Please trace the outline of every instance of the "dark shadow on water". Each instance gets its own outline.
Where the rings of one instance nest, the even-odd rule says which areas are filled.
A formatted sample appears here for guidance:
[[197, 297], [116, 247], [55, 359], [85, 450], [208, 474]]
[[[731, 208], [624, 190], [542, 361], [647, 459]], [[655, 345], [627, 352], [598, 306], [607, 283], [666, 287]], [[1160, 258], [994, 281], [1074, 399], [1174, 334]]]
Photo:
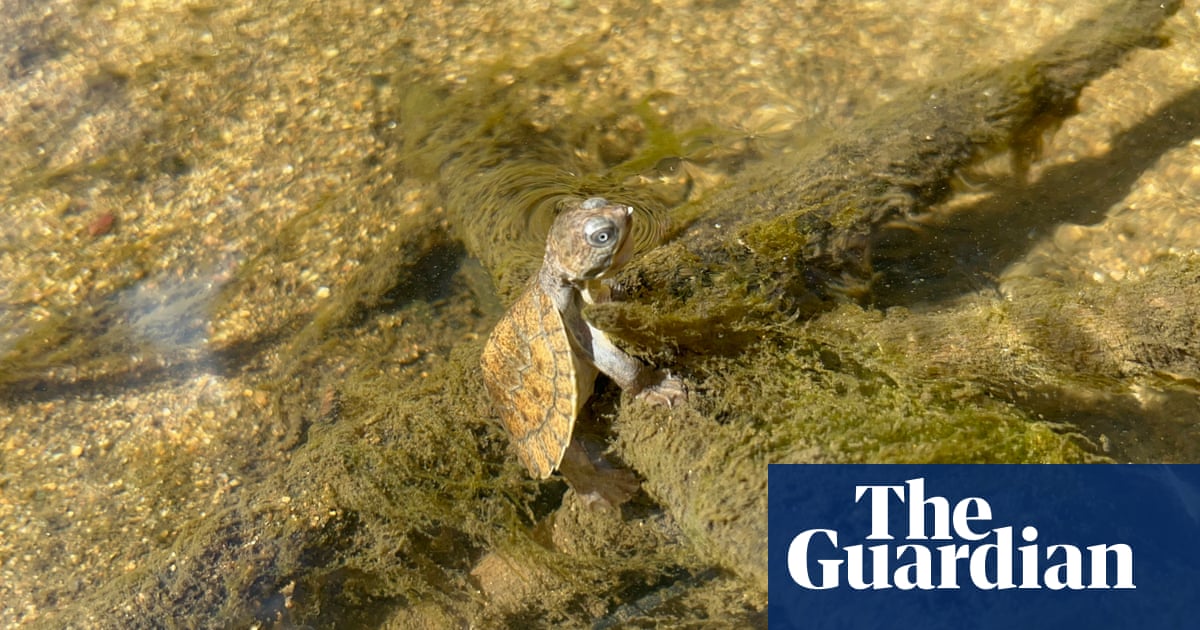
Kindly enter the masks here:
[[411, 272], [390, 290], [384, 293], [378, 308], [388, 312], [397, 310], [415, 301], [422, 301], [433, 303], [452, 296], [456, 290], [453, 281], [466, 256], [465, 250], [459, 242], [450, 245], [433, 249], [430, 253], [417, 261]]
[[14, 380], [0, 385], [0, 397], [12, 403], [38, 402], [84, 398], [101, 398], [116, 397], [126, 392], [164, 383], [181, 382], [200, 374], [225, 374], [244, 371], [269, 348], [279, 343], [286, 331], [294, 327], [300, 318], [292, 318], [276, 328], [234, 344], [207, 352], [200, 358], [168, 363], [164, 365], [133, 365], [87, 378], [63, 380], [38, 376]]
[[874, 245], [873, 264], [878, 274], [874, 288], [875, 305], [881, 308], [943, 302], [988, 285], [1011, 264], [1027, 254], [1032, 246], [1062, 224], [1093, 225], [1103, 220], [1110, 208], [1126, 197], [1137, 179], [1168, 151], [1183, 146], [1200, 135], [1200, 87], [1186, 93], [1118, 137], [1107, 154], [1049, 170], [1037, 183], [1029, 184], [1010, 180], [989, 185], [990, 197], [972, 206], [956, 211], [942, 222], [913, 229], [893, 228], [879, 234]]
[[[1095, 225], [1105, 220], [1111, 208], [1126, 198], [1138, 179], [1166, 153], [1200, 137], [1200, 87], [1187, 92], [1113, 140], [1112, 150], [1102, 156], [1054, 168], [1033, 184], [1011, 181], [988, 185], [989, 198], [948, 214], [934, 225], [890, 229], [879, 237], [873, 261], [877, 274], [874, 298], [876, 307], [903, 306], [921, 310], [936, 308], [993, 285], [1006, 268], [1027, 255], [1033, 246], [1064, 224]], [[1187, 385], [1154, 387], [1155, 401], [1149, 404], [1121, 390], [1077, 390], [1071, 386], [1048, 381], [1043, 389], [1002, 379], [989, 381], [991, 391], [1000, 398], [1010, 400], [1039, 417], [1050, 418], [1078, 429], [1105, 454], [1119, 461], [1199, 461], [1196, 391]]]

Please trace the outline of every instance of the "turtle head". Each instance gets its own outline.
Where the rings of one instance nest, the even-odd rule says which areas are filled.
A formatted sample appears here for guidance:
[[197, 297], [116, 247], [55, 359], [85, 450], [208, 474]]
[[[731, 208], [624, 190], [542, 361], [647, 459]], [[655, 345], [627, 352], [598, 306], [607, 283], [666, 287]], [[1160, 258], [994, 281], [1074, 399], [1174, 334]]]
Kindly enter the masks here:
[[611, 203], [601, 197], [592, 197], [585, 200], [573, 202], [557, 216], [551, 228], [547, 241], [545, 265], [557, 275], [571, 281], [582, 281], [600, 278], [623, 265], [630, 258], [633, 248], [630, 234], [632, 225], [633, 207]]

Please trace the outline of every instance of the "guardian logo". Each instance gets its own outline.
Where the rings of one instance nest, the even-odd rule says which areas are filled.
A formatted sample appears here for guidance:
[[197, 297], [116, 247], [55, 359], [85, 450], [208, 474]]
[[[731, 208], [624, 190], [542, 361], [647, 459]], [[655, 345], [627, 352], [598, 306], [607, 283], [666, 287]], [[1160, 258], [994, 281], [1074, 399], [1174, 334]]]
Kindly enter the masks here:
[[[1133, 588], [1133, 550], [1125, 543], [1088, 545], [1085, 552], [1072, 544], [1055, 544], [1043, 547], [1037, 544], [1038, 531], [1033, 524], [1020, 528], [1020, 540], [1028, 544], [1014, 546], [1014, 526], [990, 527], [993, 518], [990, 504], [982, 497], [968, 497], [951, 506], [948, 499], [938, 496], [925, 497], [925, 478], [916, 478], [899, 485], [863, 485], [854, 487], [854, 502], [869, 501], [870, 509], [869, 541], [890, 541], [877, 544], [838, 546], [838, 530], [819, 528], [803, 531], [792, 539], [787, 552], [788, 572], [795, 583], [806, 589], [830, 589], [839, 587], [843, 581], [852, 589], [960, 589], [960, 577], [977, 589], [1084, 589]], [[897, 507], [905, 509], [908, 521], [903, 544], [890, 543], [896, 539], [889, 528], [889, 511]], [[809, 568], [813, 559], [820, 567], [816, 582]], [[1019, 583], [1014, 580], [1014, 566], [1018, 567]], [[1110, 584], [1110, 575], [1115, 576], [1115, 583]]]
[[769, 487], [769, 622], [772, 628], [977, 628], [1195, 628], [1200, 617], [1200, 466], [1190, 465], [771, 465]]

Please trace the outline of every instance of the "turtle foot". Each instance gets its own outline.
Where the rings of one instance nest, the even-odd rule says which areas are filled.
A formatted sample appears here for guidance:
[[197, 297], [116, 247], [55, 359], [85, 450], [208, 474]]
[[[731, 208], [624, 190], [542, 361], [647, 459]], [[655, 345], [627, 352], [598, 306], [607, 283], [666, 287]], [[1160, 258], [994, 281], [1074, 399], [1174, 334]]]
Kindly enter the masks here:
[[640, 487], [640, 483], [631, 471], [614, 467], [598, 454], [593, 455], [577, 438], [569, 445], [559, 466], [559, 470], [585, 507], [591, 510], [604, 510], [615, 509], [630, 499]]
[[688, 398], [687, 390], [682, 380], [672, 375], [668, 372], [661, 372], [657, 374], [658, 381], [652, 385], [647, 386], [637, 393], [636, 399], [644, 401], [652, 405], [673, 408], [686, 402]]

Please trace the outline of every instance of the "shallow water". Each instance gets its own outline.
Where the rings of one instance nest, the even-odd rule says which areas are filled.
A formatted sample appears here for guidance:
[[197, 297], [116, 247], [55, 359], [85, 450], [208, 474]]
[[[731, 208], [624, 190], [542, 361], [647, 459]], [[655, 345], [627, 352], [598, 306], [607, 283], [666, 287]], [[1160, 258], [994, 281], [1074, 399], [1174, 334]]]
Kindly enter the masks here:
[[[628, 195], [674, 224], [655, 233], [677, 242], [712, 199], [747, 185], [755, 168], [800, 160], [807, 150], [904, 101], [911, 89], [970, 67], [989, 68], [1030, 54], [1100, 7], [1094, 3], [859, 3], [851, 10], [823, 5], [698, 3], [506, 4], [488, 6], [259, 3], [218, 7], [53, 2], [7, 6], [0, 13], [4, 63], [0, 107], [0, 451], [0, 625], [149, 626], [170, 616], [199, 625], [358, 625], [587, 623], [634, 611], [670, 623], [706, 618], [760, 624], [765, 593], [753, 595], [738, 562], [697, 542], [659, 479], [678, 464], [629, 444], [641, 426], [608, 389], [593, 407], [602, 420], [617, 417], [615, 452], [647, 478], [647, 493], [617, 519], [574, 512], [560, 485], [526, 480], [493, 417], [473, 369], [482, 340], [537, 259], [549, 195], [582, 192]], [[660, 328], [624, 339], [651, 361], [685, 375], [697, 391], [696, 421], [770, 461], [1199, 461], [1200, 299], [1194, 280], [1200, 260], [1197, 60], [1200, 14], [1189, 3], [1166, 23], [1172, 46], [1136, 52], [1082, 93], [1078, 115], [1016, 150], [1040, 145], [1032, 163], [1004, 152], [961, 171], [948, 198], [890, 227], [876, 244], [871, 291], [836, 296], [814, 312], [804, 301], [749, 303], [736, 317], [664, 344]], [[464, 200], [537, 211], [513, 220], [512, 249], [488, 245], [495, 233], [471, 228]], [[733, 287], [768, 284], [730, 272]], [[496, 578], [486, 558], [509, 561]]]

